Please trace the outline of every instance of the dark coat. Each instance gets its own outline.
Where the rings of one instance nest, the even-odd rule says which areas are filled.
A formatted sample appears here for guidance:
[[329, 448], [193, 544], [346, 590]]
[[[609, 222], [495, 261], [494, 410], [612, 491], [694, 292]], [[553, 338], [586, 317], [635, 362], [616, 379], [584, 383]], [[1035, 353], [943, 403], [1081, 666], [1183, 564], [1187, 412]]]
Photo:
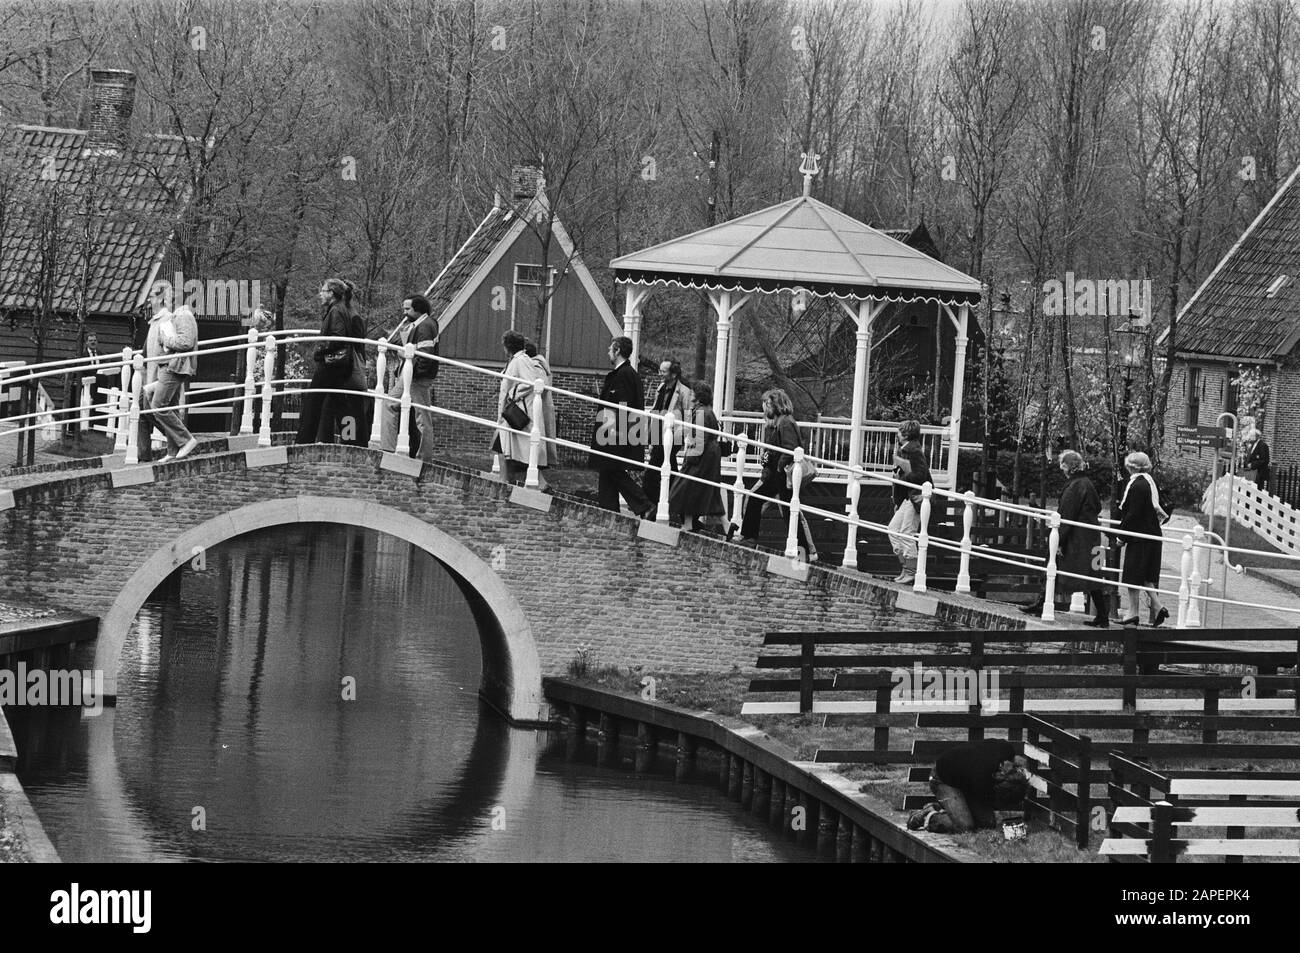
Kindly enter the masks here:
[[1245, 461], [1245, 468], [1256, 470], [1255, 481], [1260, 488], [1266, 488], [1269, 479], [1270, 457], [1269, 447], [1262, 437], [1253, 443]]
[[[617, 412], [605, 407], [598, 407], [590, 447], [638, 463], [642, 462], [650, 431], [648, 421], [638, 415]], [[625, 362], [606, 375], [599, 398], [610, 403], [626, 405], [630, 410], [644, 410], [644, 395], [639, 375], [629, 362]], [[588, 468], [598, 470], [613, 470], [626, 469], [626, 465], [596, 454], [589, 454]]]
[[[898, 455], [909, 462], [910, 470], [906, 473], [897, 473], [898, 478], [919, 486], [927, 482], [934, 483], [925, 452], [919, 440], [910, 440], [898, 449]], [[893, 509], [896, 509], [903, 500], [912, 497], [914, 506], [919, 510], [921, 497], [921, 490], [914, 490], [894, 483], [892, 494]]]
[[[1059, 533], [1059, 545], [1057, 561], [1058, 571], [1098, 577], [1102, 573], [1093, 569], [1094, 549], [1100, 545], [1100, 531], [1062, 524]], [[1062, 520], [1071, 520], [1098, 526], [1101, 503], [1097, 490], [1091, 479], [1079, 473], [1067, 484], [1060, 498], [1058, 512]], [[1084, 581], [1064, 576], [1057, 576], [1057, 591], [1061, 593], [1090, 590], [1098, 587]]]
[[[1158, 585], [1161, 568], [1161, 556], [1163, 544], [1154, 540], [1144, 540], [1121, 536], [1120, 540], [1124, 548], [1124, 563], [1121, 576], [1122, 582], [1140, 585]], [[1122, 498], [1120, 529], [1157, 536], [1161, 535], [1161, 522], [1153, 502], [1148, 481], [1140, 476], [1130, 481], [1127, 492]]]

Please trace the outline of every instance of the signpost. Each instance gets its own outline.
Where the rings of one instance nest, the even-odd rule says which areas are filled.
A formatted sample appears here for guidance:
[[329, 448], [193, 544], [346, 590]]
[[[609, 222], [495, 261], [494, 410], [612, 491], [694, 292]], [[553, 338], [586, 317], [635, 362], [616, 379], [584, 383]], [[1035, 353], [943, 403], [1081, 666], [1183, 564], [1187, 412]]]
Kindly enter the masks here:
[[1179, 448], [1200, 449], [1206, 448], [1220, 450], [1228, 446], [1229, 439], [1225, 434], [1224, 427], [1214, 426], [1177, 426], [1176, 431], [1176, 442]]

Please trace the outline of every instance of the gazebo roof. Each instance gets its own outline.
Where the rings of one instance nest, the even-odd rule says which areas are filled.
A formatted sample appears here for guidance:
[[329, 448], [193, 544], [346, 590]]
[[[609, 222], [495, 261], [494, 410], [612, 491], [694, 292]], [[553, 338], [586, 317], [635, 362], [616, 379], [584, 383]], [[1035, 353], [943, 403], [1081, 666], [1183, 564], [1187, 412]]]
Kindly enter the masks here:
[[770, 293], [802, 288], [817, 296], [898, 301], [929, 299], [951, 305], [978, 302], [981, 288], [979, 281], [809, 196], [802, 196], [611, 261], [617, 282]]

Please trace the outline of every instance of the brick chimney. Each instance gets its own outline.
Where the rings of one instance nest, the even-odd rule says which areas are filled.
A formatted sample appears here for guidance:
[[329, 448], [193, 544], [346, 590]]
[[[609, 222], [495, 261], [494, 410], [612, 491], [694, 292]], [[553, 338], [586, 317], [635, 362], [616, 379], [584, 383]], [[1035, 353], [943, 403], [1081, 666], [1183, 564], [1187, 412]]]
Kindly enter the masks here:
[[86, 152], [116, 152], [124, 148], [128, 136], [130, 119], [134, 106], [136, 78], [133, 72], [125, 70], [95, 69], [91, 71], [90, 100], [87, 127]]
[[528, 165], [519, 165], [513, 167], [511, 174], [511, 185], [513, 198], [517, 200], [533, 198], [544, 184], [542, 169], [536, 166]]

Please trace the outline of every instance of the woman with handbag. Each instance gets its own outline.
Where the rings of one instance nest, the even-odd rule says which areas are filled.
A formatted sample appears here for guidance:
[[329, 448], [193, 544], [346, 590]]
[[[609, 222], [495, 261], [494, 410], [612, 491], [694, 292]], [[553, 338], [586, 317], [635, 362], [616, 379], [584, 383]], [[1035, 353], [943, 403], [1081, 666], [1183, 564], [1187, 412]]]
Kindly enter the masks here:
[[[915, 581], [918, 549], [915, 537], [919, 528], [919, 515], [921, 490], [896, 482], [893, 487], [893, 499], [894, 513], [888, 526], [891, 546], [901, 565], [901, 572], [893, 581], [904, 584]], [[921, 444], [921, 428], [918, 420], [906, 420], [900, 426], [898, 432], [898, 446], [893, 458], [895, 477], [917, 487], [932, 480], [925, 454]]]
[[[498, 407], [499, 428], [493, 446], [494, 451], [501, 454], [503, 476], [509, 483], [522, 483], [528, 466], [532, 423], [532, 397], [534, 388], [531, 382], [538, 378], [538, 370], [525, 351], [526, 339], [518, 332], [511, 330], [504, 333], [502, 343], [510, 357], [500, 387]], [[539, 452], [539, 466], [548, 464], [547, 448], [544, 441]]]
[[[310, 383], [308, 393], [303, 396], [296, 444], [334, 443], [336, 426], [348, 444], [364, 446], [368, 443], [369, 429], [365, 427], [365, 398], [361, 392], [355, 398], [351, 395], [321, 393], [318, 389], [365, 390], [364, 385], [358, 387], [360, 368], [359, 346], [339, 341], [327, 341], [317, 346], [314, 356], [317, 366]], [[317, 293], [323, 310], [320, 334], [324, 337], [357, 337], [360, 323], [349, 307], [353, 286], [343, 279], [331, 278], [324, 282]]]
[[[773, 389], [763, 393], [762, 403], [765, 421], [762, 442], [779, 447], [779, 451], [767, 450], [763, 451], [763, 471], [754, 492], [764, 497], [774, 497], [786, 502], [790, 501], [793, 493], [791, 471], [794, 463], [793, 450], [802, 447], [802, 440], [795, 420], [793, 404], [785, 390]], [[764, 501], [751, 496], [747, 501], [740, 529], [742, 539], [751, 542], [758, 542]], [[798, 530], [800, 545], [806, 550], [808, 563], [817, 562], [819, 557], [806, 519], [801, 512]], [[811, 479], [805, 478], [801, 483], [801, 494], [811, 483]], [[782, 517], [786, 517], [786, 507], [777, 504]], [[728, 540], [734, 534], [734, 523], [728, 532]]]

